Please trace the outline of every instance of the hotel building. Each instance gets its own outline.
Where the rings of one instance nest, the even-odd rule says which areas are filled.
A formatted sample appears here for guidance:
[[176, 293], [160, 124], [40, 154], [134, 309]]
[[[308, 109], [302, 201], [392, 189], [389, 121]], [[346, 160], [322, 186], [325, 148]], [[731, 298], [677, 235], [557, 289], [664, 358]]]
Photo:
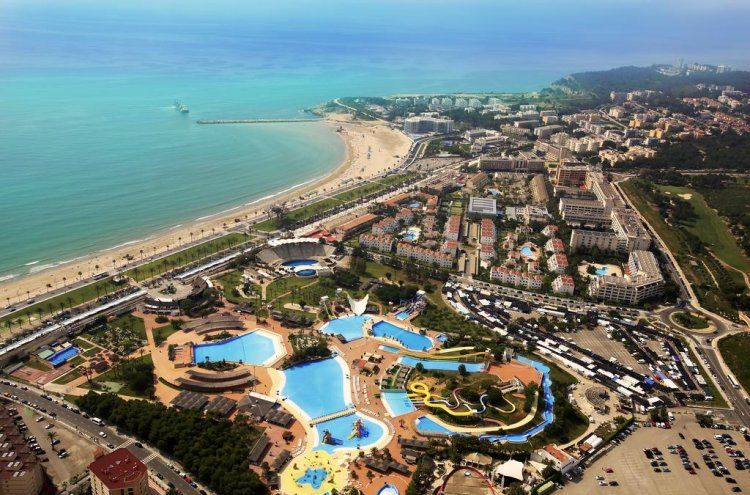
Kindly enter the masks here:
[[359, 239], [359, 243], [363, 248], [370, 249], [382, 252], [390, 252], [392, 248], [394, 240], [393, 236], [389, 235], [376, 235], [365, 233], [360, 235]]
[[655, 256], [650, 251], [634, 251], [630, 253], [627, 268], [627, 275], [620, 277], [606, 275], [592, 277], [588, 289], [589, 296], [598, 299], [620, 302], [635, 305], [645, 300], [661, 295], [664, 289], [665, 282]]
[[429, 265], [435, 264], [441, 268], [451, 268], [453, 262], [453, 258], [451, 255], [428, 249], [423, 248], [410, 243], [398, 242], [396, 251], [397, 255], [402, 256]]
[[151, 495], [148, 483], [148, 468], [126, 448], [120, 448], [98, 458], [89, 465], [92, 495]]

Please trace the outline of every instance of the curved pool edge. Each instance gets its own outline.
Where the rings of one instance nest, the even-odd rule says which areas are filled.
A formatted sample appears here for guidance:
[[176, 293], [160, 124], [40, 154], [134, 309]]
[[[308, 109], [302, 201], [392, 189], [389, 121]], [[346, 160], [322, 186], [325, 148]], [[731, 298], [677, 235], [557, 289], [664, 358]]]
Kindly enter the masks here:
[[[340, 454], [349, 451], [364, 451], [375, 448], [383, 448], [390, 443], [391, 434], [388, 425], [380, 419], [357, 410], [350, 416], [357, 416], [372, 422], [378, 425], [382, 429], [382, 433], [378, 439], [364, 446], [356, 447], [340, 446], [332, 449], [332, 453]], [[313, 426], [315, 441], [312, 448], [314, 450], [321, 445], [316, 425]]]

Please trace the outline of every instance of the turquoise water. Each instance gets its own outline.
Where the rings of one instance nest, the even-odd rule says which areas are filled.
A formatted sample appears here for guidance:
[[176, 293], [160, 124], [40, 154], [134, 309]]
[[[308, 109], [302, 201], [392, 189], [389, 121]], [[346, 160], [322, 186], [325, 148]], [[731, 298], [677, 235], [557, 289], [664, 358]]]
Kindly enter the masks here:
[[396, 313], [395, 317], [399, 320], [405, 320], [409, 317], [411, 313], [407, 311], [401, 311], [397, 313]]
[[76, 347], [72, 346], [56, 352], [47, 358], [47, 359], [53, 366], [57, 367], [64, 363], [79, 353], [81, 351]]
[[317, 490], [323, 483], [328, 476], [328, 472], [324, 468], [319, 468], [315, 469], [307, 468], [307, 469], [304, 475], [297, 479], [297, 483], [302, 484], [310, 484], [313, 489]]
[[415, 424], [417, 431], [424, 434], [441, 435], [446, 435], [450, 436], [456, 433], [448, 429], [437, 423], [428, 417], [422, 416], [416, 419]]
[[467, 372], [474, 373], [484, 371], [485, 366], [484, 363], [463, 363], [458, 361], [448, 360], [432, 360], [420, 359], [409, 356], [402, 356], [399, 361], [400, 363], [414, 367], [417, 363], [421, 363], [425, 369], [432, 370], [457, 371], [462, 364], [466, 367]]
[[535, 255], [534, 254], [531, 248], [527, 246], [523, 246], [520, 251], [523, 255], [527, 257], [532, 257]]
[[285, 381], [281, 394], [293, 402], [312, 419], [343, 410], [350, 406], [345, 400], [343, 385], [344, 377], [342, 369], [334, 357], [322, 360], [303, 364], [283, 370]]
[[381, 394], [381, 398], [387, 405], [394, 417], [400, 416], [415, 411], [415, 407], [409, 398], [407, 392], [403, 391], [384, 392], [384, 390]]
[[596, 269], [595, 273], [597, 274], [595, 275], [603, 276], [607, 275], [608, 271], [607, 268], [603, 268]]
[[371, 318], [367, 316], [364, 315], [360, 316], [351, 316], [339, 318], [329, 321], [322, 329], [323, 334], [336, 335], [341, 334], [347, 342], [353, 341], [363, 337], [363, 323]]
[[258, 332], [248, 332], [220, 342], [212, 343], [196, 344], [194, 347], [194, 354], [195, 362], [199, 363], [207, 361], [216, 362], [224, 360], [232, 362], [241, 362], [248, 364], [261, 365], [274, 356], [276, 352], [276, 348], [273, 340], [269, 337]]
[[[353, 414], [316, 424], [315, 427], [318, 433], [318, 444], [314, 450], [323, 450], [329, 453], [341, 448], [360, 448], [364, 449], [378, 441], [386, 433], [381, 425], [360, 414]], [[357, 419], [361, 420], [364, 426], [363, 431], [364, 434], [359, 438], [355, 437], [349, 438], [352, 434], [354, 423]], [[322, 443], [325, 430], [329, 431], [333, 440], [333, 444]]]
[[427, 350], [431, 348], [432, 344], [431, 340], [427, 337], [418, 333], [413, 332], [386, 321], [381, 321], [376, 323], [372, 327], [372, 334], [378, 337], [384, 337], [393, 339], [399, 342], [407, 348], [413, 350]]
[[286, 261], [282, 263], [282, 266], [292, 267], [307, 266], [313, 265], [317, 263], [317, 261], [308, 259], [301, 259], [299, 260], [292, 260]]

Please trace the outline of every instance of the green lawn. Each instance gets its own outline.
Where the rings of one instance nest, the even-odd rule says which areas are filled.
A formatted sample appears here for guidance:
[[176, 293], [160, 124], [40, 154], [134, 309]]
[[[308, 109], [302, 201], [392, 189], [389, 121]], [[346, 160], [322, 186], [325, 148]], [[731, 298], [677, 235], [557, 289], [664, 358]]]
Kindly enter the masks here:
[[178, 329], [174, 328], [170, 322], [169, 324], [155, 328], [154, 327], [153, 333], [155, 344], [158, 346], [165, 341], [169, 336], [178, 331]]
[[52, 365], [46, 361], [42, 361], [35, 358], [31, 358], [24, 364], [27, 366], [34, 369], [42, 371], [49, 371], [53, 369]]
[[292, 276], [290, 277], [285, 277], [274, 281], [269, 284], [266, 289], [266, 299], [269, 303], [285, 293], [302, 286], [313, 284], [315, 281], [308, 278], [304, 278]]
[[74, 344], [81, 349], [85, 351], [86, 350], [90, 349], [95, 346], [82, 338], [77, 338], [75, 339], [74, 340]]
[[83, 352], [83, 356], [86, 357], [90, 357], [96, 354], [102, 350], [102, 348], [97, 346], [94, 346], [90, 348]]
[[722, 357], [738, 381], [746, 391], [750, 390], [750, 362], [747, 358], [750, 353], [750, 334], [744, 332], [725, 337], [718, 341], [718, 346]]
[[[110, 390], [120, 395], [142, 398], [148, 398], [127, 387], [121, 380], [120, 382], [118, 367], [122, 365], [117, 365], [94, 379], [93, 381], [97, 383], [106, 385]], [[152, 362], [152, 358], [151, 355], [143, 355], [145, 356], [135, 359], [147, 362]], [[80, 386], [83, 388], [90, 388], [89, 384], [85, 383]]]
[[46, 315], [58, 312], [64, 309], [74, 307], [93, 300], [101, 296], [123, 287], [124, 286], [113, 283], [111, 278], [106, 278], [76, 289], [40, 302], [25, 307], [18, 311], [0, 318], [0, 327], [4, 332], [9, 330], [7, 323], [12, 321], [13, 326], [17, 324], [18, 320], [22, 320], [24, 323], [28, 322], [29, 316], [33, 320]]
[[698, 218], [685, 228], [700, 239], [721, 259], [728, 264], [740, 270], [750, 273], [750, 260], [743, 252], [730, 232], [726, 224], [716, 212], [709, 207], [702, 195], [695, 190], [687, 187], [659, 186], [660, 190], [675, 195], [690, 195], [689, 201], [693, 207]]
[[58, 384], [65, 384], [69, 383], [82, 376], [83, 376], [81, 372], [79, 372], [79, 368], [76, 368], [56, 379], [51, 383]]
[[144, 320], [129, 313], [125, 313], [108, 323], [108, 329], [123, 328], [131, 328], [139, 339], [146, 340], [146, 335]]
[[[395, 174], [376, 180], [378, 181], [369, 182], [345, 192], [340, 193], [330, 198], [325, 198], [305, 206], [292, 210], [287, 213], [288, 218], [295, 221], [302, 221], [323, 213], [341, 204], [378, 192], [396, 184], [400, 184], [414, 177], [413, 173], [406, 174]], [[260, 231], [269, 232], [280, 229], [279, 221], [275, 218], [271, 218], [255, 225], [254, 228]]]
[[678, 312], [672, 316], [675, 321], [680, 325], [686, 328], [693, 329], [703, 329], [708, 328], [709, 325], [706, 319], [698, 315], [692, 313], [684, 312]]
[[[233, 294], [233, 289], [242, 284], [242, 278], [243, 270], [234, 270], [218, 277], [217, 280], [224, 289], [224, 298], [230, 302], [237, 304], [244, 302], [254, 301], [254, 298], [249, 299]], [[260, 286], [255, 287], [257, 293], [260, 293]]]
[[124, 273], [138, 282], [159, 275], [168, 271], [188, 264], [192, 262], [245, 242], [253, 238], [241, 233], [231, 233], [226, 235], [169, 255], [132, 269]]
[[[368, 260], [366, 268], [365, 277], [376, 278], [387, 278], [386, 274], [391, 273], [391, 280], [397, 283], [401, 281], [408, 285], [422, 285], [413, 281], [405, 270], [384, 265]], [[439, 309], [450, 309], [442, 299], [441, 294], [443, 283], [438, 281], [430, 281], [435, 285], [435, 289], [430, 293], [426, 294], [427, 299]]]

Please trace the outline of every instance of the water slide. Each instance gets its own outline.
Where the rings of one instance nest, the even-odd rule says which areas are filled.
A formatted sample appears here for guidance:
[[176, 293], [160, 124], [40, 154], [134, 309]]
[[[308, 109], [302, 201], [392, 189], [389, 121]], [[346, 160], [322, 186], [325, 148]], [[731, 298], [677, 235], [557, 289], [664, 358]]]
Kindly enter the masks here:
[[[425, 406], [442, 410], [453, 416], [464, 417], [482, 413], [486, 411], [486, 405], [484, 401], [487, 394], [483, 394], [479, 399], [482, 406], [482, 410], [472, 409], [466, 404], [461, 402], [457, 395], [458, 388], [452, 392], [453, 397], [456, 401], [456, 405], [453, 405], [449, 402], [431, 393], [428, 386], [422, 382], [414, 382], [409, 385], [410, 390], [413, 392], [410, 397], [421, 399]], [[468, 411], [456, 411], [455, 409], [462, 405], [466, 406]]]

